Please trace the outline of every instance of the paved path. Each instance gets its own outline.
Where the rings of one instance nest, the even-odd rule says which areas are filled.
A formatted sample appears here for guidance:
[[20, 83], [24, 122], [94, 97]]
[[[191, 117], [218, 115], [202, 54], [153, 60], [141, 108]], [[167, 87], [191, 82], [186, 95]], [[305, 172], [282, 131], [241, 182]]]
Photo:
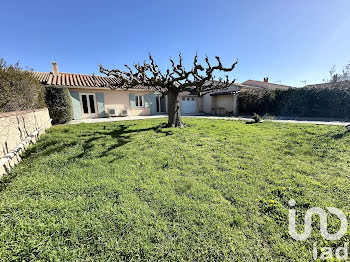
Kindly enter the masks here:
[[[340, 120], [332, 121], [332, 119], [301, 118], [299, 119], [285, 119], [268, 119], [264, 121], [278, 122], [283, 123], [297, 123], [306, 124], [329, 125], [346, 126], [350, 125], [350, 121], [344, 121]], [[70, 124], [89, 123], [112, 122], [116, 121], [135, 120], [145, 119], [162, 118], [166, 118], [168, 115], [156, 115], [152, 116], [137, 116], [121, 117], [99, 118], [94, 119], [74, 120], [71, 121]], [[190, 117], [210, 119], [236, 120], [249, 121], [253, 120], [250, 118], [243, 117], [223, 116], [219, 116], [197, 115], [192, 115], [183, 117]]]
[[[299, 119], [267, 119], [263, 121], [267, 121], [285, 123], [289, 123], [306, 124], [327, 125], [347, 126], [350, 125], [350, 121], [333, 121], [329, 119], [325, 119], [307, 118], [303, 118]], [[213, 116], [194, 116], [194, 117], [210, 119], [218, 119], [235, 120], [252, 121], [252, 119], [251, 118], [241, 117], [233, 117], [229, 116], [225, 117]]]

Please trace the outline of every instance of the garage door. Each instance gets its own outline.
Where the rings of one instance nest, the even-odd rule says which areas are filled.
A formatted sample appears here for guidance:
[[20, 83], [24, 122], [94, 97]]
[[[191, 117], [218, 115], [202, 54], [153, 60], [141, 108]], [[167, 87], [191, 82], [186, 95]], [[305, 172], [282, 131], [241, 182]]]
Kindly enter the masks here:
[[196, 103], [195, 98], [192, 98], [188, 97], [186, 98], [182, 98], [182, 114], [191, 114], [196, 113]]

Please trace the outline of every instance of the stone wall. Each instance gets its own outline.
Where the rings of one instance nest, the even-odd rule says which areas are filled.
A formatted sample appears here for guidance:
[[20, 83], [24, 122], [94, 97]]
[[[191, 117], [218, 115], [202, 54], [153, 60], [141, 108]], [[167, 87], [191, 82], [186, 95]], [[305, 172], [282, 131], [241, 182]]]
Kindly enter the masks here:
[[9, 162], [12, 158], [17, 158], [16, 162], [18, 162], [21, 153], [24, 149], [26, 145], [35, 142], [41, 133], [43, 133], [47, 128], [51, 126], [51, 121], [47, 107], [44, 109], [40, 109], [24, 111], [20, 111], [4, 113], [0, 113], [0, 177], [3, 172], [3, 166], [5, 162]]

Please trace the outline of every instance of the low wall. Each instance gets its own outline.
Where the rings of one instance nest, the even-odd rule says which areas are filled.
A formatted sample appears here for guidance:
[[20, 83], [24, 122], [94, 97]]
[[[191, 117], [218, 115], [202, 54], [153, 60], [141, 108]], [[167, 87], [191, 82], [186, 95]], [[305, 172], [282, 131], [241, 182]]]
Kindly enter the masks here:
[[20, 156], [26, 146], [37, 141], [41, 133], [43, 133], [47, 128], [51, 126], [51, 121], [47, 107], [44, 109], [40, 109], [24, 111], [20, 111], [4, 113], [0, 113], [0, 177], [4, 174], [8, 172], [10, 168], [20, 160]]

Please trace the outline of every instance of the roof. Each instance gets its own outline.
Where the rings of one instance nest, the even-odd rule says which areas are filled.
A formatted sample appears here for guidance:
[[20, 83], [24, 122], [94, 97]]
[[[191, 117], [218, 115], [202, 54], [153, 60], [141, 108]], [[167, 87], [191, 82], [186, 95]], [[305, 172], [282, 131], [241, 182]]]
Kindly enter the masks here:
[[239, 91], [232, 90], [228, 90], [226, 91], [218, 91], [210, 94], [210, 96], [226, 95], [235, 94], [239, 93]]
[[316, 84], [306, 85], [305, 88], [349, 88], [350, 86], [350, 81], [348, 80], [344, 81], [334, 82], [329, 82]]
[[31, 72], [35, 78], [39, 80], [42, 84], [46, 85], [55, 86], [80, 87], [104, 87], [109, 88], [110, 85], [117, 85], [121, 82], [117, 78], [113, 77], [101, 76], [90, 75], [70, 73], [61, 73], [57, 76], [50, 72]]
[[179, 96], [199, 96], [194, 92], [187, 91], [183, 91], [179, 93]]
[[243, 89], [254, 89], [258, 87], [256, 87], [248, 86], [243, 84], [237, 83], [232, 83], [228, 88], [220, 90], [216, 90], [209, 93], [211, 95], [209, 96], [224, 95], [228, 95], [236, 93]]
[[248, 80], [242, 83], [242, 84], [246, 86], [256, 87], [260, 88], [273, 90], [278, 89], [285, 89], [294, 88], [290, 86], [277, 84], [266, 82], [254, 80]]
[[326, 88], [330, 86], [330, 84], [328, 83], [320, 83], [318, 84], [312, 84], [304, 86], [306, 88], [315, 88], [313, 87], [320, 88]]
[[240, 89], [254, 89], [259, 88], [259, 87], [247, 85], [242, 83], [233, 83], [232, 86], [237, 87]]

